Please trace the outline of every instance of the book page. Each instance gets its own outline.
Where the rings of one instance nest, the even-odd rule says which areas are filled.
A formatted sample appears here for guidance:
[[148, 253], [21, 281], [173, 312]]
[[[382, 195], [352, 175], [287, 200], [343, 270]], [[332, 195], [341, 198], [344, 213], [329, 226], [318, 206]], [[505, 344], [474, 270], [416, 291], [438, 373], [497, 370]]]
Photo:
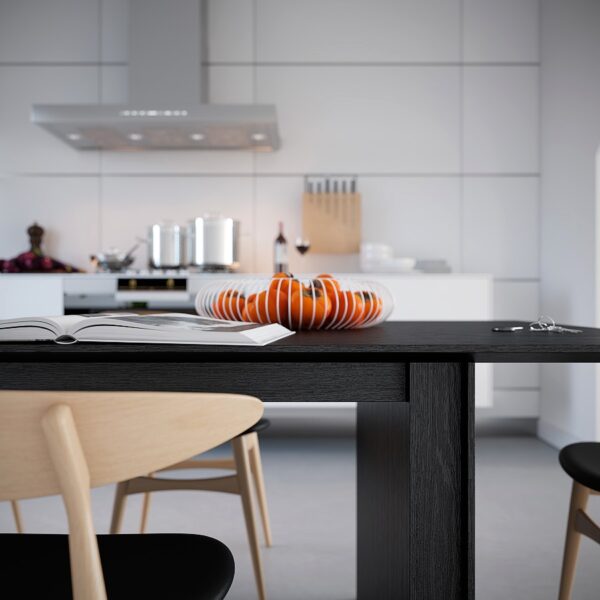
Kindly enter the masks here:
[[161, 313], [163, 314], [127, 315], [116, 315], [109, 317], [90, 319], [86, 322], [79, 324], [75, 335], [79, 341], [98, 342], [153, 343], [262, 345], [294, 333], [279, 324], [263, 324], [235, 322], [177, 313]]
[[[7, 339], [53, 339], [62, 333], [62, 328], [58, 320], [62, 317], [32, 317], [0, 320], [0, 340]], [[8, 337], [11, 330], [19, 330], [19, 333]], [[42, 335], [45, 337], [32, 337]], [[38, 332], [34, 331], [39, 328]]]
[[[118, 328], [133, 329], [149, 329], [159, 331], [167, 331], [174, 332], [184, 330], [202, 332], [225, 332], [230, 333], [247, 331], [263, 327], [262, 325], [253, 323], [244, 323], [176, 313], [167, 313], [163, 314], [150, 314], [146, 315], [124, 314], [89, 318], [86, 322], [85, 317], [78, 322], [76, 327], [71, 331], [75, 334], [87, 329], [86, 337], [91, 335], [90, 328], [114, 326], [116, 330], [114, 335], [119, 336]], [[131, 335], [123, 332], [124, 337]]]

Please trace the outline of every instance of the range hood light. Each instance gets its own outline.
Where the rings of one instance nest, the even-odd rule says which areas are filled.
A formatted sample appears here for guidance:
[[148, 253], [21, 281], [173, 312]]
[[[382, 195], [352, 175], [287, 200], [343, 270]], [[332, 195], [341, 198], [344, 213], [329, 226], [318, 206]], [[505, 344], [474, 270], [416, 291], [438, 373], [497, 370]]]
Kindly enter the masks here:
[[263, 133], [253, 133], [251, 136], [252, 140], [258, 142], [264, 141], [265, 140], [267, 136]]
[[72, 141], [77, 141], [81, 140], [82, 136], [80, 134], [76, 133], [71, 133], [67, 135], [68, 139]]
[[127, 135], [128, 138], [133, 141], [139, 141], [143, 139], [143, 135], [138, 133], [132, 133]]
[[188, 137], [194, 141], [198, 141], [196, 142], [202, 141], [205, 139], [205, 135], [201, 133], [193, 133]]

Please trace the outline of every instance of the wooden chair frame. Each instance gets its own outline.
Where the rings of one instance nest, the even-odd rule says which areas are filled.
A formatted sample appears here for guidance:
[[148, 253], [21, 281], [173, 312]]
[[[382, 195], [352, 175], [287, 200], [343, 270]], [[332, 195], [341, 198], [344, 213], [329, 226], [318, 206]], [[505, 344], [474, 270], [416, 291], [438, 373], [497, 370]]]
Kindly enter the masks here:
[[180, 490], [215, 491], [240, 495], [243, 509], [259, 600], [266, 600], [266, 590], [255, 515], [255, 506], [252, 491], [252, 481], [255, 488], [267, 547], [272, 546], [272, 539], [259, 444], [257, 433], [253, 432], [238, 436], [231, 440], [234, 453], [232, 457], [220, 459], [194, 459], [183, 461], [160, 470], [161, 472], [190, 469], [206, 469], [235, 470], [234, 474], [225, 476], [194, 479], [175, 479], [159, 478], [152, 474], [119, 483], [116, 492], [110, 531], [117, 534], [121, 529], [126, 497], [132, 494], [144, 493], [140, 531], [142, 534], [146, 531], [150, 502], [151, 492]]
[[582, 534], [600, 544], [600, 527], [585, 513], [590, 495], [600, 495], [600, 492], [591, 489], [573, 480], [567, 527], [559, 592], [559, 600], [570, 600], [573, 586], [577, 560]]
[[65, 504], [69, 528], [69, 546], [73, 595], [75, 600], [106, 600], [107, 596], [92, 515], [90, 496], [90, 488], [126, 479], [163, 468], [221, 444], [244, 431], [262, 416], [262, 404], [258, 399], [247, 396], [224, 394], [158, 393], [0, 391], [0, 500], [36, 497], [60, 493]]

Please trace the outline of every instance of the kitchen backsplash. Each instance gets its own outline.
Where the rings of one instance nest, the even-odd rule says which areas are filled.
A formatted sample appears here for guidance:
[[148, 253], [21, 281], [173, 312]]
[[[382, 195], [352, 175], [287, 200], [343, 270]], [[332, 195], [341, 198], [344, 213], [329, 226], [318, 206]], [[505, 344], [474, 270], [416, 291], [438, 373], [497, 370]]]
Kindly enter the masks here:
[[[494, 0], [346, 1], [343, 14], [334, 0], [215, 0], [209, 3], [210, 97], [215, 102], [269, 102], [277, 105], [283, 147], [277, 153], [209, 152], [100, 153], [75, 151], [28, 122], [32, 102], [118, 102], [127, 98], [127, 0], [39, 0], [0, 4], [0, 256], [12, 256], [26, 247], [25, 229], [35, 218], [46, 227], [49, 253], [86, 268], [89, 254], [110, 246], [129, 247], [151, 222], [167, 218], [181, 221], [208, 211], [219, 211], [242, 221], [241, 258], [244, 271], [270, 271], [277, 222], [283, 219], [290, 242], [300, 233], [302, 181], [304, 173], [357, 173], [363, 200], [363, 239], [391, 244], [398, 255], [446, 259], [454, 270], [495, 274], [498, 317], [538, 313], [538, 242], [539, 106], [538, 3], [534, 0], [506, 3]], [[291, 248], [291, 269], [356, 271], [358, 257], [308, 255], [302, 258]], [[137, 266], [145, 264], [144, 251], [140, 251]]]

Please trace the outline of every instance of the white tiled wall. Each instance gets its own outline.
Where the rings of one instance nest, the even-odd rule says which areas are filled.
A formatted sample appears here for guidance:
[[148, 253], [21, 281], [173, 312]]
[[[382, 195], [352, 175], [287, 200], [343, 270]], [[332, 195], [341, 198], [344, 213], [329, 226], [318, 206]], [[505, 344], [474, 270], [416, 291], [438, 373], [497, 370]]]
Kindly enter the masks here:
[[463, 0], [464, 21], [463, 26], [463, 44], [465, 61], [472, 63], [510, 63], [539, 62], [539, 0]]
[[[127, 0], [5, 0], [0, 3], [0, 216], [0, 256], [14, 255], [26, 246], [24, 229], [35, 218], [48, 228], [48, 249], [58, 257], [86, 267], [88, 254], [111, 245], [127, 247], [157, 218], [179, 219], [215, 209], [241, 218], [243, 266], [246, 271], [268, 271], [271, 267], [271, 246], [278, 220], [285, 220], [290, 240], [300, 233], [302, 175], [313, 172], [357, 173], [364, 200], [363, 237], [391, 243], [399, 254], [446, 259], [455, 271], [485, 271], [495, 275], [495, 310], [497, 318], [536, 318], [538, 310], [539, 44], [539, 0], [209, 0], [209, 68], [212, 102], [268, 102], [277, 104], [283, 146], [278, 153], [254, 155], [237, 152], [84, 153], [75, 151], [29, 123], [30, 104], [37, 102], [118, 102], [127, 99], [128, 21]], [[533, 399], [538, 389], [537, 369], [508, 365], [496, 370], [499, 405], [513, 406], [524, 393]], [[357, 270], [357, 256], [309, 256], [291, 256], [291, 267], [296, 270]]]
[[538, 78], [539, 66], [465, 66], [463, 78], [463, 112], [464, 170], [468, 173], [482, 173], [489, 174], [504, 173], [537, 174], [539, 167], [539, 83]]
[[460, 0], [380, 0], [373, 2], [362, 0], [329, 1], [315, 0], [257, 0], [257, 57], [260, 62], [330, 63], [349, 62], [353, 63], [400, 62], [457, 62], [460, 57]]
[[455, 173], [459, 172], [460, 146], [456, 143], [460, 138], [460, 80], [458, 67], [372, 66], [261, 66], [257, 68], [257, 101], [276, 103], [281, 123], [282, 149], [275, 153], [257, 155], [257, 165], [259, 173], [352, 172], [362, 173]]

